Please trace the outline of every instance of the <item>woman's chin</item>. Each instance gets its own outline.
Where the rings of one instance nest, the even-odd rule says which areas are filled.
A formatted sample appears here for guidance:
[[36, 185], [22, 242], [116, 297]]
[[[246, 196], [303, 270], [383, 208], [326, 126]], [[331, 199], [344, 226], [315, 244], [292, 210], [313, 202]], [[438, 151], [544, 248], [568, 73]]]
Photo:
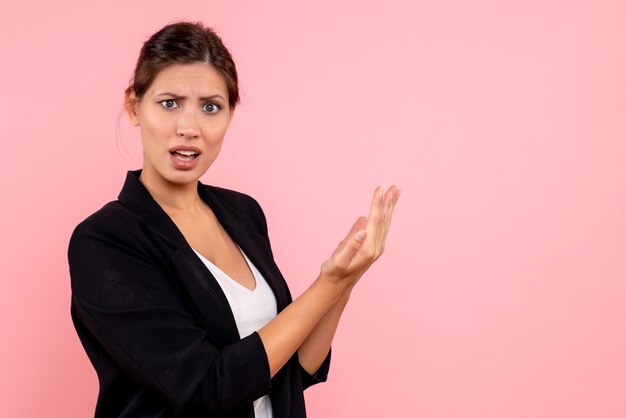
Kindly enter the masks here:
[[195, 169], [193, 170], [167, 170], [169, 171], [164, 177], [167, 181], [173, 184], [179, 185], [183, 185], [197, 182], [199, 178], [203, 175], [206, 170], [201, 170]]

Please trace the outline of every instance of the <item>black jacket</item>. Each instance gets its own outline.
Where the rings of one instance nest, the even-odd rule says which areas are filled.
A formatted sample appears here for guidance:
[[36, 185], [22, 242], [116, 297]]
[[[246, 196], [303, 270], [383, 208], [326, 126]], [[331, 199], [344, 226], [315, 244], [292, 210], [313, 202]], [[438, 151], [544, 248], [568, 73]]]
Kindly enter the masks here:
[[[109, 203], [77, 226], [70, 241], [68, 253], [72, 288], [71, 314], [79, 337], [98, 375], [100, 388], [95, 414], [96, 418], [115, 417], [254, 417], [252, 401], [270, 393], [275, 418], [305, 418], [303, 389], [326, 379], [330, 358], [330, 354], [314, 377], [300, 367], [296, 354], [271, 380], [267, 357], [257, 332], [240, 340], [231, 309], [218, 283], [188, 244], [179, 230], [138, 179], [140, 171], [129, 172], [118, 200]], [[211, 208], [224, 228], [261, 272], [274, 292], [279, 313], [292, 301], [286, 283], [273, 259], [264, 214], [256, 201], [244, 194], [198, 183], [199, 195]]]

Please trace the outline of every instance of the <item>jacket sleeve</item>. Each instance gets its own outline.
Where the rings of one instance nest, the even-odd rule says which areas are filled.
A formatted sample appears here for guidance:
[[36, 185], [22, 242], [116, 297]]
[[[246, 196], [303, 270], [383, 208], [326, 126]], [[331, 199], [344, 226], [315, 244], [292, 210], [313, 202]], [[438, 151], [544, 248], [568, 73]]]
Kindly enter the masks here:
[[319, 368], [314, 374], [310, 374], [300, 365], [300, 372], [303, 389], [307, 389], [307, 388], [316, 384], [326, 382], [329, 370], [330, 365], [331, 353], [331, 349]]
[[[330, 366], [331, 354], [331, 349], [328, 354], [317, 371], [313, 374], [309, 374], [302, 366], [298, 364], [303, 388], [304, 389], [316, 384], [326, 382]], [[258, 202], [253, 198], [250, 197], [254, 212], [256, 212], [255, 220], [257, 219], [256, 227], [259, 232], [265, 239], [267, 246], [271, 254], [271, 247], [266, 218], [262, 209]], [[277, 269], [279, 271], [278, 266]]]
[[[179, 410], [192, 403], [219, 414], [225, 414], [269, 393], [271, 386], [270, 372], [267, 357], [259, 335], [255, 333], [231, 345], [219, 347], [214, 344], [184, 303], [180, 292], [172, 281], [172, 274], [167, 272], [167, 264], [161, 262], [147, 239], [137, 239], [143, 235], [139, 227], [112, 222], [97, 222], [87, 220], [77, 227], [71, 239], [68, 252], [72, 287], [72, 307], [76, 319], [82, 323], [123, 372], [143, 387], [158, 392]], [[96, 361], [93, 366], [98, 370]]]

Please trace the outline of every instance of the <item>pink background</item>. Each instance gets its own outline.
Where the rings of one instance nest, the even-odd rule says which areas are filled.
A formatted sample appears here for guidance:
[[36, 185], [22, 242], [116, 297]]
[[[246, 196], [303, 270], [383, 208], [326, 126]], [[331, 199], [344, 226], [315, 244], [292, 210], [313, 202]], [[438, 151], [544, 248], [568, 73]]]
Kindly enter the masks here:
[[180, 19], [202, 20], [219, 31], [234, 54], [242, 80], [243, 98], [221, 156], [203, 180], [253, 194], [265, 209], [278, 262], [297, 295], [315, 278], [320, 265], [357, 216], [366, 213], [373, 187], [397, 182], [403, 191], [384, 256], [359, 285], [336, 338], [331, 381], [307, 391], [310, 417], [625, 417], [626, 408], [626, 2], [593, 0], [504, 2], [490, 0], [294, 1], [184, 1], [51, 2], [7, 1], [0, 6], [0, 119], [4, 157], [0, 165], [2, 260], [0, 299], [0, 417], [92, 417], [97, 391], [97, 379], [74, 333], [69, 314], [70, 296], [66, 249], [73, 226], [117, 195], [127, 170], [141, 167], [137, 133], [120, 116], [122, 96], [143, 40], [162, 25]]

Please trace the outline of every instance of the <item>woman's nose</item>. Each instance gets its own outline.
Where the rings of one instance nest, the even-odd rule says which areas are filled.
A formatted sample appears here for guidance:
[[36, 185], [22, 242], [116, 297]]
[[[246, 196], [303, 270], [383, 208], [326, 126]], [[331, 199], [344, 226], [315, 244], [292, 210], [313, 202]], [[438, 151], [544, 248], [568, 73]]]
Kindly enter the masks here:
[[182, 113], [179, 118], [177, 123], [176, 134], [179, 136], [192, 138], [200, 135], [200, 129], [196, 119], [196, 115], [192, 112], [188, 111]]

